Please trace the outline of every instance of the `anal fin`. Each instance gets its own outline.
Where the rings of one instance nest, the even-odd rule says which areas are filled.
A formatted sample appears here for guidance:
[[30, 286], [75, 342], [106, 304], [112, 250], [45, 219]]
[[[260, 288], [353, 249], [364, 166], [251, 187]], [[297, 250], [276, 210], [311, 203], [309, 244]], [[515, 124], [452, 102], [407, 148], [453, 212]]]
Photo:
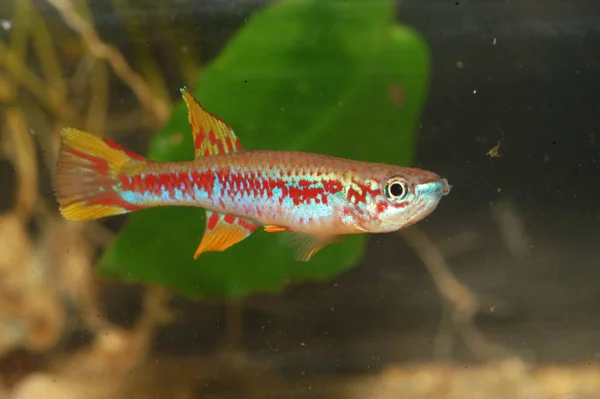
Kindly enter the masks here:
[[341, 242], [345, 240], [345, 236], [339, 235], [334, 235], [320, 236], [296, 232], [295, 232], [292, 239], [291, 244], [294, 251], [296, 260], [301, 261], [307, 261], [319, 251], [329, 244], [337, 242]]
[[194, 255], [194, 259], [197, 259], [202, 253], [212, 251], [223, 251], [248, 237], [259, 225], [242, 218], [236, 216], [210, 211], [206, 211], [206, 226], [204, 235]]

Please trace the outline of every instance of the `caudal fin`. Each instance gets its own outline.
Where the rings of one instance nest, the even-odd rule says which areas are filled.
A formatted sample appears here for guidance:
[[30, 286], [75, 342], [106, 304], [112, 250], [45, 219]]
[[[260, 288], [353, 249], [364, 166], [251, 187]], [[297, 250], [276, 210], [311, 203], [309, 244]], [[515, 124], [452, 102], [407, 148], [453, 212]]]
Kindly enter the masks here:
[[123, 200], [117, 191], [120, 183], [119, 175], [124, 165], [132, 162], [145, 160], [144, 158], [129, 151], [108, 140], [104, 140], [93, 135], [76, 129], [68, 128], [61, 131], [61, 140], [54, 180], [54, 191], [60, 206], [60, 211], [66, 219], [79, 221], [96, 219], [125, 213], [142, 208]]

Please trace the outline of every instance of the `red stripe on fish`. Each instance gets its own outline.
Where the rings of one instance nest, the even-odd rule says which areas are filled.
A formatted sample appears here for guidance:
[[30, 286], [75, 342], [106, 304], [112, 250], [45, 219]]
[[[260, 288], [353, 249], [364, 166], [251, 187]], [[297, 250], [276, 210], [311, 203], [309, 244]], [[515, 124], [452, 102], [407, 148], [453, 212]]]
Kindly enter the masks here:
[[355, 181], [350, 186], [347, 191], [347, 199], [350, 203], [357, 204], [366, 203], [368, 196], [375, 197], [381, 194], [380, 188], [373, 189], [369, 186]]
[[195, 135], [194, 138], [194, 146], [196, 150], [199, 150], [203, 141], [204, 141], [205, 135], [203, 127], [199, 126], [198, 131]]
[[212, 230], [216, 225], [219, 220], [219, 214], [217, 213], [211, 213], [211, 214], [207, 221], [207, 229]]
[[[227, 197], [238, 193], [255, 198], [259, 198], [265, 196], [270, 199], [277, 195], [281, 205], [286, 198], [292, 199], [294, 205], [309, 204], [314, 200], [317, 204], [323, 203], [327, 205], [328, 201], [327, 196], [340, 192], [343, 188], [342, 183], [336, 180], [331, 180], [313, 181], [305, 179], [294, 182], [287, 179], [275, 179], [263, 178], [261, 173], [249, 173], [245, 174], [216, 172], [218, 181], [224, 188], [222, 195]], [[320, 183], [323, 187], [314, 187]]]
[[150, 193], [153, 195], [158, 196], [166, 192], [172, 195], [178, 190], [191, 197], [198, 192], [197, 190], [205, 191], [210, 198], [214, 189], [214, 173], [209, 171], [192, 170], [186, 173], [182, 172], [152, 173], [140, 173], [132, 175], [120, 175], [121, 189], [125, 191], [131, 191], [139, 193]]

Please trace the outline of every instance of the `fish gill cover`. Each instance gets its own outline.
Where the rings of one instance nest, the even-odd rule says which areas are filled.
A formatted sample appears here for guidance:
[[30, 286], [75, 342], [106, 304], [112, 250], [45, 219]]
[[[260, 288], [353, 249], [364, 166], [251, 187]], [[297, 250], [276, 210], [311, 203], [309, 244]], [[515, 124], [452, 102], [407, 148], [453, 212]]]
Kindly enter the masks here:
[[[365, 161], [409, 165], [412, 160], [414, 133], [426, 94], [429, 72], [429, 56], [427, 46], [416, 32], [394, 21], [395, 2], [391, 0], [290, 0], [268, 6], [255, 14], [237, 33], [219, 55], [203, 72], [194, 94], [210, 112], [219, 116], [234, 129], [245, 149], [295, 150], [313, 152]], [[192, 256], [202, 237], [205, 224], [205, 211], [201, 208], [166, 207], [143, 210], [131, 214], [126, 225], [104, 254], [100, 262], [100, 270], [103, 275], [126, 280], [156, 283], [191, 297], [236, 297], [259, 291], [278, 292], [288, 283], [310, 279], [326, 279], [356, 264], [363, 256], [367, 235], [349, 236], [345, 242], [328, 246], [308, 262], [295, 262], [285, 234], [271, 234], [258, 230], [249, 238], [223, 252], [205, 253], [195, 262]], [[148, 157], [160, 161], [193, 160], [194, 152], [185, 104], [181, 100], [175, 107], [171, 119], [152, 139]]]

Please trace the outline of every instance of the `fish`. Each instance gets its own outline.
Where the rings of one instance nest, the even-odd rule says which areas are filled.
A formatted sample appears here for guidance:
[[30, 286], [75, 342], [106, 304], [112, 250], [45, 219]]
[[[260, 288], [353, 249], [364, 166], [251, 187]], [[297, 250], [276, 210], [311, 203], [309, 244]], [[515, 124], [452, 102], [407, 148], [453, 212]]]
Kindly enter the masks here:
[[292, 233], [291, 245], [297, 261], [307, 261], [323, 248], [352, 234], [392, 232], [419, 222], [435, 210], [441, 198], [450, 192], [448, 181], [437, 174], [423, 169], [360, 161], [306, 152], [266, 150], [244, 150], [233, 129], [221, 119], [207, 111], [184, 86], [180, 91], [188, 110], [188, 119], [193, 138], [195, 156], [193, 160], [177, 162], [157, 162], [130, 151], [114, 142], [74, 128], [62, 128], [53, 184], [53, 188], [62, 216], [67, 220], [88, 221], [160, 206], [184, 206], [205, 208], [206, 217], [204, 233], [194, 254], [194, 259], [208, 251], [223, 251], [247, 238], [261, 226], [268, 233]]

